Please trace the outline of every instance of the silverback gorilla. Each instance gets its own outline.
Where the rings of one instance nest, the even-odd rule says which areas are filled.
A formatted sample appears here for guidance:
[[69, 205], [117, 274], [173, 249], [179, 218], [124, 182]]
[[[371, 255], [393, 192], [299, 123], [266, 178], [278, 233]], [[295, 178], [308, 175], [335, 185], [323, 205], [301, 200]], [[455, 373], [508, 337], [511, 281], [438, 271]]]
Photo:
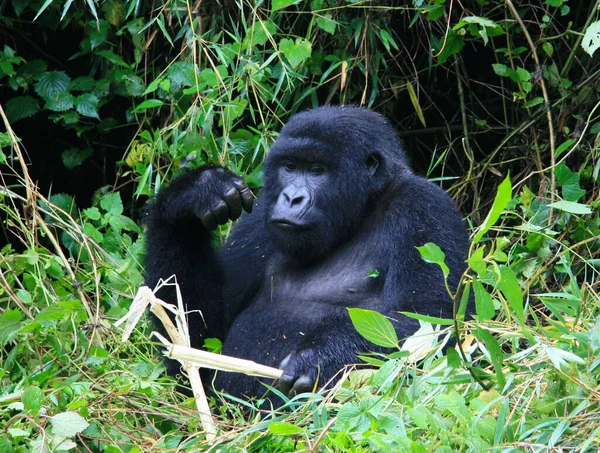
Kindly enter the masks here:
[[[451, 287], [455, 288], [464, 269], [469, 239], [452, 200], [438, 186], [410, 172], [402, 145], [386, 119], [373, 111], [356, 107], [324, 107], [295, 114], [284, 127], [265, 161], [264, 189], [256, 201], [242, 178], [223, 168], [208, 165], [180, 176], [156, 197], [147, 215], [147, 284], [153, 287], [159, 279], [176, 275], [190, 315], [193, 347], [201, 347], [204, 337], [224, 337], [223, 353], [284, 369], [279, 388], [289, 396], [323, 385], [346, 365], [357, 362], [357, 353], [378, 350], [356, 332], [349, 318], [347, 307], [373, 309], [394, 319], [399, 338], [405, 338], [417, 330], [418, 322], [397, 313], [404, 310], [451, 319], [453, 310], [438, 266], [423, 261], [416, 247], [432, 241], [445, 250]], [[254, 397], [266, 393], [259, 379], [234, 373], [219, 373], [214, 386], [237, 396]], [[241, 216], [243, 210], [248, 211], [234, 227], [226, 244], [217, 250], [212, 246], [211, 230]], [[174, 303], [174, 293], [162, 292], [159, 297]], [[367, 278], [371, 270], [379, 272], [377, 278]]]

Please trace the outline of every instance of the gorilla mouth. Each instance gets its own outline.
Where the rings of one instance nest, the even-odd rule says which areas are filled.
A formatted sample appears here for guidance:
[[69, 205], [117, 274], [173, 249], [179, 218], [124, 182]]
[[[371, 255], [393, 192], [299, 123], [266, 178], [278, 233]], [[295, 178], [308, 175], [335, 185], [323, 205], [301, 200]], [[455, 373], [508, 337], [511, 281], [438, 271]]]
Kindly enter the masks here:
[[269, 222], [274, 226], [281, 230], [288, 231], [303, 231], [309, 229], [309, 225], [300, 223], [297, 223], [285, 218], [272, 218]]

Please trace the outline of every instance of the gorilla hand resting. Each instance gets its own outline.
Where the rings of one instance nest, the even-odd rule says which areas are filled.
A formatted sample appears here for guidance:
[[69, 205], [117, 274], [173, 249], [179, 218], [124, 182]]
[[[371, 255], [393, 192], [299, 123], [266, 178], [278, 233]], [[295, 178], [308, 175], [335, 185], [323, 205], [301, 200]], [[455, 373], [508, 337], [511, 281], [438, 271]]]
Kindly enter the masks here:
[[[175, 274], [189, 311], [193, 347], [201, 347], [204, 337], [220, 337], [225, 339], [222, 353], [281, 368], [284, 372], [279, 384], [282, 391], [291, 395], [325, 385], [346, 364], [356, 363], [358, 353], [377, 350], [353, 329], [347, 307], [372, 308], [394, 319], [399, 338], [406, 338], [418, 328], [418, 322], [399, 314], [402, 310], [449, 318], [453, 310], [438, 266], [424, 263], [415, 247], [433, 241], [446, 252], [451, 287], [455, 288], [465, 267], [468, 237], [452, 201], [438, 186], [410, 172], [403, 149], [392, 127], [379, 114], [358, 107], [325, 107], [297, 114], [285, 125], [265, 161], [265, 185], [252, 213], [241, 216], [224, 247], [213, 249], [210, 230], [252, 210], [251, 192], [240, 177], [222, 168], [209, 166], [188, 172], [159, 194], [148, 213], [147, 285], [154, 286], [158, 280]], [[266, 391], [258, 379], [233, 373], [218, 373], [216, 387], [238, 396], [258, 397]], [[158, 297], [174, 303], [175, 295], [164, 290]], [[371, 270], [378, 270], [378, 278], [367, 278]]]

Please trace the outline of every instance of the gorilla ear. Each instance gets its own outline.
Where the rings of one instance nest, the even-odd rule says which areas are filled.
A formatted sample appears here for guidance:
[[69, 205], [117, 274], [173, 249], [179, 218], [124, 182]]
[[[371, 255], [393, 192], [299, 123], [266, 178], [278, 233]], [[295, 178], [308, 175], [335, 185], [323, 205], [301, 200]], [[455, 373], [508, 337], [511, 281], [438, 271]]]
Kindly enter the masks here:
[[380, 156], [376, 154], [370, 154], [367, 158], [365, 162], [367, 169], [367, 170], [371, 176], [375, 175], [380, 163]]

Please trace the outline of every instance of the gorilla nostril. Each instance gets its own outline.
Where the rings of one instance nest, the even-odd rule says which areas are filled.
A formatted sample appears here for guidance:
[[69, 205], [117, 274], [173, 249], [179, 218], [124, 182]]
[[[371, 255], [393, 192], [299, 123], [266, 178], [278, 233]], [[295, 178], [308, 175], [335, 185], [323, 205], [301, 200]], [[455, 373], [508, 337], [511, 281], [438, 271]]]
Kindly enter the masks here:
[[292, 199], [290, 205], [292, 207], [302, 204], [305, 198], [304, 196], [299, 196]]

